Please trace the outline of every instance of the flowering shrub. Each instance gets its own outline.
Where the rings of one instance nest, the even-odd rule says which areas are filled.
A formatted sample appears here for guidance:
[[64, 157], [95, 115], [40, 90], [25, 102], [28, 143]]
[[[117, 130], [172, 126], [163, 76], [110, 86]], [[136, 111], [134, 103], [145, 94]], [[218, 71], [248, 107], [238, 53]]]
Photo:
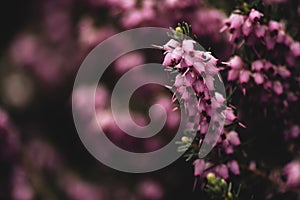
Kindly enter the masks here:
[[[295, 0], [216, 1], [206, 0], [55, 0], [36, 1], [32, 0], [20, 5], [15, 1], [5, 1], [1, 11], [3, 23], [0, 37], [0, 199], [72, 199], [104, 200], [135, 199], [141, 200], [182, 199], [215, 199], [220, 200], [239, 199], [300, 200], [300, 98], [300, 25], [300, 2]], [[193, 131], [184, 131], [177, 143], [178, 151], [185, 152], [184, 157], [164, 169], [152, 173], [132, 175], [114, 171], [99, 163], [86, 151], [79, 138], [73, 123], [71, 103], [72, 92], [74, 109], [81, 113], [80, 120], [86, 124], [85, 130], [91, 138], [97, 137], [95, 124], [100, 124], [108, 137], [115, 144], [131, 152], [146, 152], [158, 150], [172, 139], [180, 121], [179, 106], [185, 103]], [[138, 125], [145, 126], [150, 120], [146, 112], [151, 104], [160, 104], [165, 110], [167, 115], [166, 124], [158, 135], [145, 140], [129, 136], [117, 126], [110, 108], [111, 92], [118, 79], [129, 70], [148, 61], [162, 63], [166, 73], [178, 72], [172, 87], [176, 94], [152, 85], [137, 90], [130, 102], [131, 116]], [[81, 63], [91, 49], [112, 35], [125, 30], [146, 26], [170, 27], [169, 40], [161, 44], [156, 44], [157, 50], [140, 50], [123, 55], [112, 63], [97, 87], [95, 98], [96, 119], [90, 118], [86, 97], [91, 90], [88, 86], [72, 91], [75, 76]], [[118, 114], [124, 126], [130, 126], [130, 120], [121, 110]], [[197, 99], [198, 107], [188, 107], [192, 95]], [[141, 73], [135, 79], [144, 79], [150, 75]], [[224, 84], [225, 94], [219, 91], [219, 83]], [[160, 118], [159, 113], [154, 113], [154, 118]], [[212, 151], [206, 151], [208, 146], [213, 146]], [[199, 115], [199, 119], [194, 119], [194, 115]]]

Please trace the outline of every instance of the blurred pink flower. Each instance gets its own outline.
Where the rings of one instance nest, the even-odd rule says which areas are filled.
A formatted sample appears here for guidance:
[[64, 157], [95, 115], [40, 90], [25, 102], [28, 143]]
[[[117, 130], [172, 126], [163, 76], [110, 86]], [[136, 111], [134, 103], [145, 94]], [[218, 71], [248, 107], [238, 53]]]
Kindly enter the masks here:
[[240, 174], [240, 171], [238, 162], [236, 160], [232, 160], [227, 163], [228, 167], [233, 174], [238, 175]]
[[299, 57], [300, 55], [300, 42], [293, 42], [290, 47], [291, 52], [292, 52], [295, 57]]
[[263, 15], [263, 14], [258, 11], [254, 9], [251, 9], [249, 16], [249, 20], [252, 22], [254, 22], [260, 19]]
[[220, 164], [222, 165], [218, 165], [215, 169], [214, 171], [216, 172], [217, 176], [219, 176], [224, 179], [228, 179], [229, 175], [228, 167], [224, 164]]
[[195, 160], [193, 164], [194, 164], [194, 176], [202, 176], [204, 171], [206, 167], [206, 164], [204, 160], [202, 159], [198, 159], [196, 160]]
[[12, 186], [12, 199], [19, 200], [30, 200], [34, 199], [34, 192], [32, 187], [25, 172], [25, 170], [18, 166], [13, 169]]
[[298, 160], [294, 160], [286, 165], [283, 170], [287, 178], [287, 180], [286, 182], [289, 187], [295, 187], [300, 186], [300, 161]]
[[136, 67], [145, 63], [145, 59], [143, 54], [136, 52], [132, 52], [130, 53], [125, 55], [119, 58], [115, 61], [115, 69], [117, 73], [121, 73], [121, 74], [131, 69], [132, 68]]
[[226, 136], [226, 138], [230, 144], [232, 144], [234, 146], [239, 146], [241, 143], [237, 132], [235, 131], [230, 131]]
[[141, 182], [137, 187], [137, 192], [140, 198], [140, 199], [149, 200], [162, 200], [164, 196], [164, 192], [162, 186], [161, 188], [160, 184], [154, 181], [150, 180], [148, 180]]

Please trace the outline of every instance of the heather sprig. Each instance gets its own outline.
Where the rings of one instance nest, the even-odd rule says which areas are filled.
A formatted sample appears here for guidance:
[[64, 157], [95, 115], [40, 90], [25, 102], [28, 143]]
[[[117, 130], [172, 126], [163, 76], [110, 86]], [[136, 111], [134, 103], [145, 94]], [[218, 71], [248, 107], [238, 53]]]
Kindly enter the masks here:
[[[191, 31], [191, 27], [184, 22], [179, 24], [175, 29], [170, 28], [170, 33], [168, 34], [171, 38], [169, 42], [161, 47], [164, 51], [165, 57], [163, 63], [167, 72], [171, 73], [175, 71], [179, 72], [176, 78], [173, 86], [176, 90], [182, 101], [188, 101], [191, 92], [189, 88], [192, 88], [197, 97], [199, 104], [198, 110], [192, 112], [199, 112], [200, 119], [197, 126], [196, 135], [188, 131], [184, 132], [181, 141], [177, 142], [179, 146], [178, 151], [187, 151], [186, 156], [187, 160], [194, 160], [194, 165], [195, 169], [194, 176], [204, 178], [209, 171], [226, 180], [229, 176], [229, 171], [236, 175], [240, 174], [238, 162], [229, 158], [227, 161], [214, 163], [197, 157], [201, 154], [200, 148], [207, 142], [206, 137], [214, 137], [207, 134], [210, 123], [214, 126], [219, 126], [218, 118], [212, 117], [212, 110], [216, 109], [224, 114], [226, 128], [222, 129], [221, 136], [215, 145], [214, 151], [221, 151], [225, 155], [232, 155], [235, 148], [241, 144], [238, 133], [231, 129], [231, 124], [239, 123], [234, 111], [233, 107], [226, 104], [226, 97], [216, 91], [215, 82], [220, 80], [219, 71], [223, 70], [227, 64], [214, 57], [211, 52], [205, 51], [204, 49], [198, 50], [195, 40], [188, 36], [192, 36]], [[172, 103], [177, 100], [176, 96], [173, 96]], [[212, 101], [217, 102], [212, 105]]]

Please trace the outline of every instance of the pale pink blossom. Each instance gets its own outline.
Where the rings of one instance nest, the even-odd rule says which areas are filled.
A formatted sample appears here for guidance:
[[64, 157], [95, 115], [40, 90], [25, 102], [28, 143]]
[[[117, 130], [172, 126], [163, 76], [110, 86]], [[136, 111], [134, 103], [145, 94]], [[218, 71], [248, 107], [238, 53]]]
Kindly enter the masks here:
[[300, 162], [298, 159], [287, 164], [284, 168], [284, 172], [287, 178], [287, 180], [286, 182], [289, 187], [295, 187], [300, 186]]
[[260, 85], [261, 84], [264, 82], [264, 78], [262, 73], [258, 72], [257, 73], [253, 73], [253, 75], [252, 75], [256, 84]]
[[232, 160], [230, 161], [229, 161], [227, 165], [228, 165], [228, 167], [233, 174], [238, 175], [240, 174], [240, 171], [238, 162], [236, 160]]
[[251, 11], [249, 15], [249, 20], [252, 22], [254, 22], [260, 19], [263, 15], [263, 14], [258, 11], [254, 9], [251, 9]]
[[257, 60], [251, 63], [253, 64], [250, 66], [252, 66], [252, 70], [258, 71], [262, 71], [260, 70], [264, 68], [264, 64], [262, 60]]
[[256, 25], [254, 31], [255, 31], [255, 35], [259, 38], [261, 38], [265, 36], [266, 30], [266, 26], [264, 25]]
[[230, 59], [229, 62], [229, 66], [233, 69], [240, 69], [242, 68], [244, 64], [241, 58], [242, 57], [240, 57], [236, 55]]
[[295, 57], [299, 57], [300, 55], [300, 42], [295, 42], [291, 44], [290, 49], [293, 54]]
[[281, 27], [281, 24], [279, 22], [271, 20], [272, 21], [269, 21], [268, 27], [270, 32], [278, 32]]
[[225, 24], [229, 29], [230, 31], [234, 31], [234, 30], [239, 28], [244, 22], [245, 18], [244, 16], [240, 14], [232, 13], [229, 18], [230, 19], [225, 20]]
[[283, 87], [281, 83], [282, 82], [276, 81], [274, 82], [273, 83], [273, 88], [274, 92], [278, 95], [281, 95], [283, 92]]
[[194, 176], [199, 176], [203, 175], [203, 173], [206, 167], [206, 164], [204, 160], [202, 159], [199, 159], [195, 160], [193, 164], [194, 164]]
[[247, 83], [249, 81], [251, 73], [249, 70], [241, 70], [239, 75], [239, 79], [240, 83]]
[[235, 146], [239, 146], [241, 143], [237, 132], [235, 131], [230, 131], [226, 136], [226, 138], [231, 145]]
[[224, 179], [227, 179], [229, 176], [228, 167], [224, 164], [220, 164], [222, 165], [218, 165], [215, 170], [217, 175]]

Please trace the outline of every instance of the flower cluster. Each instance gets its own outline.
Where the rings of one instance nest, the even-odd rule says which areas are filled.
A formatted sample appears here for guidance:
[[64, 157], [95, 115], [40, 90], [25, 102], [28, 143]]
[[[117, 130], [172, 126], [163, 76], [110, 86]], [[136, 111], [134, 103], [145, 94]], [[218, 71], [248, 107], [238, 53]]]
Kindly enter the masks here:
[[[238, 11], [230, 15], [230, 17], [224, 21], [224, 26], [222, 31], [227, 30], [227, 34], [229, 35], [229, 41], [235, 45], [235, 50], [236, 54], [230, 58], [229, 62], [228, 80], [236, 83], [241, 88], [244, 93], [254, 87], [261, 89], [256, 91], [262, 91], [257, 96], [260, 102], [279, 102], [281, 107], [287, 107], [289, 102], [296, 102], [298, 99], [298, 91], [292, 86], [299, 85], [299, 81], [296, 76], [295, 69], [296, 62], [300, 55], [300, 43], [293, 40], [289, 34], [287, 34], [284, 28], [284, 24], [276, 21], [270, 20], [267, 24], [263, 23], [263, 14], [255, 9], [251, 9], [250, 13], [246, 15]], [[283, 49], [286, 51], [283, 52], [277, 49]]]
[[[210, 124], [216, 130], [219, 125], [221, 118], [212, 114], [217, 109], [225, 118], [225, 125], [229, 125], [237, 122], [237, 118], [232, 107], [226, 105], [226, 96], [217, 91], [216, 86], [218, 81], [220, 81], [219, 72], [225, 64], [216, 59], [210, 52], [195, 49], [196, 43], [193, 39], [186, 37], [182, 34], [183, 30], [180, 26], [175, 30], [170, 29], [174, 36], [171, 40], [164, 45], [165, 55], [163, 65], [170, 69], [180, 72], [176, 77], [173, 87], [175, 88], [180, 97], [179, 101], [187, 102], [195, 92], [198, 100], [198, 107], [196, 111], [191, 109], [191, 115], [195, 115], [195, 112], [198, 112], [200, 116], [197, 127], [198, 135], [196, 136], [196, 142], [197, 150], [193, 149], [191, 150], [197, 152], [206, 141], [205, 137], [211, 138], [215, 137], [207, 134]], [[236, 160], [229, 160], [227, 164], [221, 163], [214, 163], [208, 162], [203, 159], [196, 159], [194, 163], [195, 169], [195, 176], [205, 177], [208, 172], [213, 172], [226, 180], [229, 176], [228, 168], [233, 174], [239, 174], [239, 166]], [[222, 129], [221, 135], [220, 139], [218, 136], [216, 144], [221, 151], [226, 155], [232, 155], [234, 152], [234, 148], [240, 145], [240, 141], [237, 131]], [[191, 143], [193, 141], [185, 135], [179, 144]], [[177, 97], [173, 96], [173, 102], [177, 101]], [[212, 142], [209, 138], [208, 143]], [[211, 167], [211, 171], [207, 169]], [[195, 137], [194, 135], [189, 137]]]
[[[234, 46], [234, 53], [231, 57], [228, 62], [229, 67], [227, 77], [228, 82], [232, 87], [236, 87], [240, 89], [245, 97], [239, 102], [246, 102], [248, 112], [254, 109], [254, 107], [260, 107], [263, 112], [259, 111], [265, 116], [275, 119], [278, 124], [273, 126], [278, 128], [283, 134], [276, 136], [281, 140], [285, 140], [288, 147], [289, 155], [294, 158], [290, 162], [286, 164], [282, 171], [282, 175], [286, 177], [286, 181], [276, 177], [274, 182], [281, 186], [282, 191], [286, 191], [286, 188], [294, 188], [299, 186], [299, 174], [300, 170], [299, 163], [299, 149], [297, 146], [299, 139], [299, 124], [293, 117], [297, 115], [295, 112], [297, 102], [299, 101], [299, 75], [297, 68], [300, 56], [300, 42], [295, 40], [287, 31], [284, 22], [265, 19], [263, 13], [253, 8], [248, 12], [237, 10], [230, 15], [224, 22], [224, 26], [220, 31], [226, 31], [229, 40]], [[276, 174], [276, 170], [270, 172]], [[263, 116], [261, 119], [266, 120]], [[252, 106], [249, 102], [253, 103]]]

